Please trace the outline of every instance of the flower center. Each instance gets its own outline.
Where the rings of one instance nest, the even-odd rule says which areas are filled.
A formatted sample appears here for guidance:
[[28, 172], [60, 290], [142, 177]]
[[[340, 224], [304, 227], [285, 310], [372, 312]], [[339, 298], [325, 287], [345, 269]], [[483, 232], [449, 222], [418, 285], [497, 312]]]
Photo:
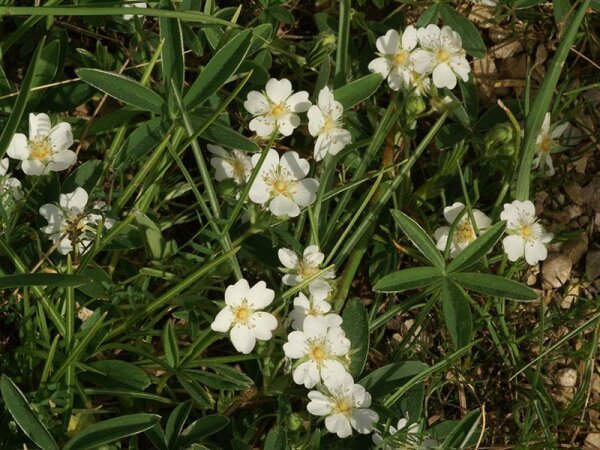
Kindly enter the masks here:
[[324, 121], [323, 130], [325, 132], [327, 132], [333, 129], [335, 124], [335, 121], [328, 115], [324, 117]]
[[251, 311], [248, 307], [245, 302], [241, 305], [241, 306], [237, 307], [234, 312], [235, 321], [239, 323], [245, 324], [247, 321], [250, 315]]
[[348, 400], [345, 398], [341, 398], [343, 399], [336, 399], [335, 404], [333, 410], [334, 413], [337, 413], [346, 415], [350, 415], [352, 411], [353, 407], [352, 403]]
[[436, 53], [436, 57], [439, 63], [447, 63], [450, 61], [451, 55], [449, 52], [444, 49], [438, 49]]
[[240, 181], [241, 182], [245, 181], [245, 174], [246, 172], [244, 163], [240, 160], [235, 158], [232, 162], [232, 166], [234, 174], [234, 177]]
[[54, 152], [53, 147], [48, 137], [37, 137], [29, 142], [30, 155], [30, 159], [37, 160], [42, 162], [46, 162]]
[[475, 232], [469, 220], [466, 220], [457, 226], [455, 233], [455, 241], [458, 243], [468, 243], [474, 240], [476, 236], [475, 237]]
[[533, 236], [533, 232], [532, 227], [528, 224], [522, 224], [519, 230], [519, 233], [523, 238], [528, 239]]
[[288, 170], [280, 166], [271, 171], [264, 179], [265, 183], [269, 188], [271, 197], [274, 197], [282, 195], [286, 197], [291, 198], [294, 192], [293, 188], [295, 187], [296, 181]]
[[327, 357], [327, 353], [325, 349], [323, 347], [321, 343], [314, 343], [309, 352], [309, 356], [310, 358], [318, 363], [322, 362]]
[[273, 104], [271, 107], [271, 115], [275, 117], [275, 118], [279, 118], [285, 114], [286, 112], [286, 107], [284, 103], [280, 103], [278, 104]]
[[408, 59], [408, 52], [404, 50], [398, 50], [398, 52], [394, 55], [393, 60], [393, 62], [394, 66], [399, 67], [404, 66]]
[[544, 136], [539, 146], [541, 151], [545, 153], [548, 153], [551, 149], [553, 145], [553, 142], [551, 138], [547, 136]]
[[319, 270], [319, 268], [314, 266], [309, 265], [301, 262], [302, 263], [299, 263], [298, 271], [298, 275], [305, 279], [309, 278], [316, 274]]

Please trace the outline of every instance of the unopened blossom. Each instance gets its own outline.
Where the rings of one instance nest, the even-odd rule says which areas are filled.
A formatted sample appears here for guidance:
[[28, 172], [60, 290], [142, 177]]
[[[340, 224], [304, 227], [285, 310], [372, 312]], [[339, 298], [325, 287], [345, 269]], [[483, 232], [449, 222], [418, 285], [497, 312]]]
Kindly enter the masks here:
[[555, 151], [564, 148], [557, 142], [569, 127], [569, 123], [564, 123], [557, 126], [555, 125], [551, 125], [551, 116], [549, 112], [545, 116], [544, 120], [536, 141], [536, 155], [533, 161], [533, 169], [541, 166], [545, 174], [549, 176], [554, 175], [555, 171], [551, 155]]
[[309, 120], [308, 127], [310, 134], [316, 138], [314, 149], [314, 157], [316, 161], [322, 160], [328, 153], [332, 155], [336, 154], [352, 141], [351, 135], [349, 131], [343, 128], [342, 120], [343, 110], [342, 104], [334, 99], [333, 93], [328, 87], [324, 87], [319, 93], [317, 105], [312, 105], [308, 111], [307, 115]]
[[504, 250], [510, 261], [515, 261], [524, 256], [528, 264], [533, 265], [547, 258], [547, 249], [545, 244], [549, 243], [553, 237], [553, 233], [547, 233], [536, 217], [534, 204], [530, 201], [518, 201], [516, 200], [511, 203], [504, 204], [504, 209], [499, 217], [507, 222], [506, 233], [509, 235], [503, 239], [503, 244]]
[[77, 156], [69, 147], [74, 143], [70, 124], [62, 122], [52, 127], [48, 114], [29, 114], [29, 137], [22, 133], [18, 133], [14, 135], [7, 151], [9, 157], [22, 161], [21, 168], [26, 175], [45, 175], [52, 171], [63, 171], [76, 162]]
[[420, 47], [412, 52], [411, 56], [415, 69], [418, 73], [425, 74], [431, 73], [433, 82], [436, 87], [452, 89], [456, 86], [457, 76], [467, 82], [470, 70], [460, 35], [447, 26], [440, 28], [436, 25], [431, 24], [426, 27], [417, 29], [417, 35]]
[[[448, 224], [452, 225], [460, 214], [463, 214], [456, 224], [450, 245], [450, 257], [453, 258], [478, 237], [472, 223], [463, 203], [456, 202], [452, 205], [444, 208], [444, 216]], [[450, 226], [444, 226], [437, 229], [434, 234], [437, 244], [439, 250], [444, 251], [446, 247], [451, 228]], [[476, 227], [481, 232], [488, 228], [491, 224], [491, 219], [478, 209], [473, 209], [472, 212]]]
[[77, 310], [77, 317], [83, 322], [84, 322], [88, 320], [93, 316], [94, 312], [94, 311], [88, 308], [83, 306], [79, 306]]
[[[134, 3], [126, 3], [121, 6], [127, 7], [136, 8], [147, 8], [147, 3], [145, 2], [136, 2]], [[129, 14], [124, 14], [123, 17], [124, 20], [128, 21], [132, 20], [135, 16], [139, 17], [143, 17], [144, 16]]]
[[312, 388], [318, 383], [331, 377], [343, 376], [348, 361], [347, 354], [351, 346], [351, 341], [346, 337], [342, 328], [338, 326], [330, 326], [324, 317], [307, 316], [304, 321], [302, 331], [292, 331], [288, 336], [288, 341], [283, 346], [284, 353], [289, 358], [299, 360], [293, 372], [293, 379], [298, 384], [302, 384], [307, 388]]
[[[283, 283], [290, 286], [294, 286], [299, 284], [315, 275], [323, 269], [322, 264], [324, 260], [324, 255], [315, 244], [306, 248], [303, 253], [302, 258], [299, 258], [293, 250], [285, 248], [279, 249], [278, 256], [287, 273], [282, 278]], [[317, 278], [311, 281], [308, 286], [309, 291], [314, 297], [321, 298], [325, 298], [333, 288], [330, 280], [335, 279], [335, 274], [332, 270], [328, 270]]]
[[272, 339], [272, 331], [277, 328], [277, 319], [271, 314], [262, 310], [271, 304], [275, 295], [274, 291], [266, 287], [266, 282], [260, 281], [250, 288], [248, 280], [242, 279], [227, 287], [225, 291], [225, 306], [217, 315], [211, 325], [213, 331], [229, 333], [231, 341], [236, 350], [244, 354], [250, 353], [254, 348], [257, 340], [266, 341]]
[[[275, 149], [270, 149], [249, 191], [249, 199], [258, 204], [268, 207], [272, 214], [279, 217], [297, 217], [300, 213], [300, 208], [310, 205], [315, 201], [319, 182], [313, 178], [306, 178], [309, 171], [309, 163], [295, 152], [290, 150], [280, 157]], [[257, 165], [261, 155], [256, 153], [252, 158], [253, 167]]]
[[251, 159], [244, 151], [236, 149], [229, 151], [218, 145], [207, 144], [208, 150], [215, 155], [210, 161], [211, 165], [215, 170], [215, 178], [218, 182], [228, 179], [232, 179], [238, 185], [244, 184], [250, 176], [252, 171], [252, 163]]
[[308, 396], [311, 401], [307, 404], [307, 409], [312, 415], [325, 416], [325, 423], [327, 430], [341, 438], [349, 437], [354, 429], [362, 434], [369, 434], [380, 417], [375, 411], [368, 409], [371, 404], [371, 397], [364, 387], [354, 383], [352, 376], [346, 372], [341, 376], [325, 379], [323, 392], [317, 391], [310, 391]]
[[328, 325], [332, 327], [341, 325], [342, 319], [339, 315], [331, 312], [332, 307], [330, 303], [323, 299], [310, 295], [310, 299], [304, 293], [300, 292], [293, 302], [294, 309], [290, 312], [289, 316], [292, 322], [292, 327], [296, 330], [303, 330], [304, 319], [308, 317], [323, 317], [326, 321]]
[[9, 158], [5, 158], [0, 161], [0, 199], [4, 200], [6, 198], [5, 195], [9, 195], [11, 197], [15, 200], [21, 199], [23, 195], [22, 192], [22, 186], [21, 182], [17, 179], [13, 177], [7, 175], [8, 170], [9, 166]]
[[[392, 426], [388, 427], [388, 435], [393, 436], [393, 440], [387, 444], [379, 433], [374, 433], [372, 437], [373, 442], [381, 448], [388, 450], [403, 448], [418, 449], [430, 449], [435, 448], [440, 444], [435, 440], [422, 435], [421, 428], [417, 422], [408, 425], [408, 420], [405, 418], [401, 418], [398, 422], [396, 427]], [[405, 446], [398, 447], [397, 444], [398, 441], [402, 442]]]
[[[89, 249], [96, 236], [98, 224], [103, 218], [101, 211], [105, 206], [103, 202], [95, 202], [91, 208], [87, 208], [88, 194], [83, 188], [79, 187], [69, 194], [61, 194], [59, 198], [59, 204], [46, 204], [39, 208], [40, 214], [48, 221], [48, 225], [40, 230], [49, 235], [49, 239], [56, 245], [59, 253], [65, 255], [75, 250], [79, 253], [83, 253]], [[106, 217], [102, 226], [106, 229], [110, 229], [114, 224], [114, 220]]]
[[[415, 86], [414, 68], [411, 54], [418, 44], [417, 35], [417, 31], [414, 26], [410, 25], [400, 34], [395, 30], [390, 30], [383, 36], [379, 37], [376, 41], [376, 45], [379, 56], [370, 62], [368, 67], [371, 72], [381, 74], [387, 81], [390, 88], [395, 91], [402, 90], [408, 90]], [[421, 92], [418, 88], [416, 91]]]
[[272, 78], [267, 83], [264, 92], [252, 91], [248, 93], [244, 106], [247, 111], [251, 113], [254, 117], [249, 124], [250, 130], [255, 131], [258, 136], [263, 137], [268, 137], [272, 135], [275, 130], [285, 136], [291, 135], [294, 129], [300, 125], [300, 120], [298, 113], [306, 112], [310, 108], [311, 104], [308, 99], [309, 95], [307, 91], [301, 91], [294, 94], [290, 81], [284, 78], [280, 80]]

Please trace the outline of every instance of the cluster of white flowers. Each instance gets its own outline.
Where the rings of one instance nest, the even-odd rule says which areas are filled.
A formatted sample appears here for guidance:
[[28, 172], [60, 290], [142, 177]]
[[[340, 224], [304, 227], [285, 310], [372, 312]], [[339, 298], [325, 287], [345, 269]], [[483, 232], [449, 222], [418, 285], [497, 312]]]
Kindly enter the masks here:
[[434, 85], [438, 88], [444, 88], [453, 89], [457, 83], [457, 77], [466, 82], [469, 76], [470, 70], [460, 35], [449, 26], [445, 26], [440, 29], [437, 25], [431, 24], [425, 27], [418, 29], [411, 25], [407, 26], [401, 34], [394, 30], [389, 30], [385, 35], [378, 38], [376, 42], [379, 57], [371, 61], [369, 65], [369, 70], [374, 73], [380, 73], [387, 81], [390, 89], [407, 91], [414, 88], [415, 93], [420, 95], [428, 93], [430, 88], [429, 74]]
[[[516, 261], [524, 256], [527, 263], [533, 266], [547, 258], [547, 250], [545, 245], [553, 239], [553, 233], [547, 233], [544, 228], [539, 222], [535, 214], [535, 207], [531, 201], [515, 201], [505, 204], [500, 218], [507, 222], [506, 232], [508, 236], [503, 239], [503, 247], [509, 261]], [[450, 257], [454, 258], [466, 247], [477, 238], [477, 232], [483, 232], [491, 226], [491, 219], [477, 208], [472, 210], [475, 227], [465, 209], [465, 205], [457, 201], [454, 205], [444, 208], [444, 216], [447, 222], [451, 225], [455, 224], [450, 245]], [[438, 249], [445, 251], [452, 227], [444, 226], [437, 229], [434, 234]]]

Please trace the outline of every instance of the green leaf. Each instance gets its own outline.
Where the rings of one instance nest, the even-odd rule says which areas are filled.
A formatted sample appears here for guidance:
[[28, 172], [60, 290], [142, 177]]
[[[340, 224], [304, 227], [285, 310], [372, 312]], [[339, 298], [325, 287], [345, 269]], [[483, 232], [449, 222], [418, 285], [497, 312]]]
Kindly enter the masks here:
[[252, 40], [252, 29], [247, 29], [233, 38], [218, 51], [214, 55], [201, 72], [187, 92], [184, 98], [184, 104], [187, 109], [192, 109], [200, 105], [212, 95], [218, 91], [237, 70], [246, 57]]
[[469, 304], [466, 292], [459, 286], [451, 280], [446, 279], [442, 279], [441, 286], [441, 292], [442, 308], [447, 327], [451, 337], [457, 349], [467, 346], [471, 342], [472, 330], [472, 318]]
[[364, 387], [374, 398], [378, 398], [390, 393], [417, 375], [428, 369], [428, 365], [422, 362], [416, 361], [406, 361], [404, 362], [392, 363], [377, 369], [357, 382]]
[[361, 102], [371, 97], [378, 89], [383, 79], [380, 74], [370, 74], [344, 85], [338, 88], [333, 91], [334, 99], [338, 101], [343, 105], [346, 110]]
[[472, 411], [459, 422], [447, 436], [442, 445], [442, 449], [457, 449], [470, 448], [477, 443], [477, 440], [481, 432], [480, 425], [482, 415], [480, 409]]
[[0, 159], [4, 156], [20, 123], [31, 94], [31, 89], [35, 87], [35, 79], [38, 73], [38, 66], [42, 50], [44, 46], [45, 38], [44, 36], [38, 45], [35, 52], [32, 57], [31, 62], [28, 68], [20, 88], [16, 101], [8, 119], [4, 124], [0, 138]]
[[498, 297], [506, 298], [516, 300], [530, 301], [537, 300], [538, 296], [533, 290], [526, 286], [513, 280], [508, 279], [500, 276], [488, 274], [476, 273], [454, 273], [449, 275], [454, 281], [464, 288], [483, 294]]
[[101, 373], [87, 372], [81, 375], [97, 384], [107, 388], [116, 388], [125, 387], [137, 390], [143, 390], [147, 388], [151, 382], [149, 377], [145, 371], [138, 367], [128, 362], [120, 360], [100, 360], [87, 364], [92, 368]]
[[345, 306], [342, 317], [343, 320], [342, 327], [346, 334], [346, 337], [350, 340], [352, 345], [351, 356], [351, 362], [349, 368], [349, 372], [353, 377], [357, 377], [362, 371], [366, 360], [369, 347], [369, 334], [368, 319], [366, 311], [361, 302], [357, 299], [350, 299]]
[[89, 450], [107, 444], [119, 441], [120, 439], [140, 433], [156, 425], [160, 421], [160, 416], [152, 414], [132, 414], [113, 418], [97, 423], [91, 425], [81, 431], [71, 438], [63, 448], [63, 450]]
[[432, 267], [417, 267], [415, 268], [410, 268], [389, 274], [383, 277], [373, 286], [373, 290], [377, 292], [398, 292], [425, 287], [435, 283], [442, 274], [439, 269]]
[[102, 160], [89, 160], [80, 165], [64, 182], [62, 188], [62, 192], [71, 192], [78, 187], [82, 187], [88, 192], [90, 192], [100, 179], [103, 173]]
[[0, 390], [6, 407], [17, 424], [30, 439], [43, 450], [58, 450], [59, 448], [56, 442], [46, 427], [41, 423], [36, 415], [31, 408], [24, 395], [8, 376], [2, 375], [0, 382]]
[[165, 434], [167, 441], [167, 446], [170, 448], [177, 448], [175, 444], [191, 411], [192, 403], [189, 399], [177, 406], [170, 415], [165, 428]]
[[83, 68], [76, 71], [79, 77], [87, 83], [112, 97], [125, 103], [156, 114], [161, 114], [163, 109], [164, 101], [160, 95], [136, 81], [123, 75], [97, 69]]
[[92, 282], [90, 278], [84, 276], [47, 273], [36, 273], [32, 274], [22, 274], [2, 276], [0, 278], [0, 289], [9, 289], [25, 287], [38, 286], [63, 287], [76, 287]]
[[418, 27], [424, 27], [427, 25], [436, 23], [438, 19], [439, 14], [440, 4], [436, 2], [431, 4], [419, 18], [415, 25]]
[[163, 336], [163, 344], [166, 360], [169, 365], [174, 368], [178, 367], [180, 358], [179, 355], [179, 349], [177, 343], [176, 335], [174, 330], [172, 321], [168, 321], [164, 329]]
[[[64, 58], [61, 58], [61, 41], [57, 39], [51, 42], [43, 48], [37, 67], [35, 78], [33, 82], [33, 86], [40, 86], [49, 84], [53, 82], [59, 69], [59, 66]], [[39, 104], [45, 94], [45, 90], [32, 92], [28, 104], [28, 111], [36, 111]]]
[[449, 272], [457, 272], [465, 269], [475, 264], [491, 250], [503, 234], [506, 227], [506, 222], [502, 221], [495, 224], [490, 228], [481, 234], [476, 240], [472, 242], [456, 256], [456, 258], [450, 262], [447, 268]]
[[[162, 51], [162, 65], [165, 85], [170, 88], [174, 85], [178, 92], [182, 94], [184, 79], [184, 53], [182, 32], [180, 20], [162, 17], [159, 18], [160, 36], [161, 40], [164, 40], [164, 45]], [[168, 0], [161, 0], [161, 9], [172, 10], [172, 3]]]
[[224, 428], [229, 424], [229, 420], [227, 417], [220, 415], [208, 415], [197, 420], [190, 424], [181, 434], [176, 444], [176, 448], [186, 448], [193, 443], [200, 441]]
[[269, 432], [265, 440], [264, 450], [285, 450], [289, 447], [286, 446], [286, 434], [284, 429], [279, 425], [275, 425]]
[[443, 21], [461, 36], [462, 42], [462, 46], [466, 52], [477, 58], [483, 58], [486, 53], [486, 47], [475, 25], [469, 21], [466, 17], [459, 13], [452, 7], [445, 4], [439, 4], [439, 11]]
[[391, 214], [398, 225], [418, 249], [428, 260], [432, 265], [441, 270], [445, 269], [445, 263], [442, 256], [434, 243], [427, 233], [412, 219], [405, 214], [398, 210], [391, 210]]

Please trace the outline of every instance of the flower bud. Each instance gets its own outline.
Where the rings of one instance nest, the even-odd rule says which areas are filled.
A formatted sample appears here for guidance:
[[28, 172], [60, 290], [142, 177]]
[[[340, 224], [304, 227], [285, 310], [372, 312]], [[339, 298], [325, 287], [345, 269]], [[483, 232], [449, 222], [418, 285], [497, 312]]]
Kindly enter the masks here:
[[314, 43], [314, 45], [308, 52], [306, 56], [306, 62], [308, 66], [313, 67], [319, 66], [325, 58], [332, 54], [336, 47], [336, 35], [330, 32], [322, 32], [317, 38]]
[[406, 101], [405, 110], [407, 117], [413, 117], [417, 116], [421, 114], [425, 111], [427, 106], [425, 102], [421, 96], [411, 95]]
[[506, 144], [512, 141], [514, 136], [514, 131], [512, 126], [508, 123], [500, 123], [495, 126], [487, 133], [486, 138], [486, 143], [499, 145]]
[[294, 431], [298, 430], [301, 426], [302, 424], [302, 420], [297, 414], [293, 413], [289, 416], [288, 422], [288, 426], [290, 430], [290, 431]]

